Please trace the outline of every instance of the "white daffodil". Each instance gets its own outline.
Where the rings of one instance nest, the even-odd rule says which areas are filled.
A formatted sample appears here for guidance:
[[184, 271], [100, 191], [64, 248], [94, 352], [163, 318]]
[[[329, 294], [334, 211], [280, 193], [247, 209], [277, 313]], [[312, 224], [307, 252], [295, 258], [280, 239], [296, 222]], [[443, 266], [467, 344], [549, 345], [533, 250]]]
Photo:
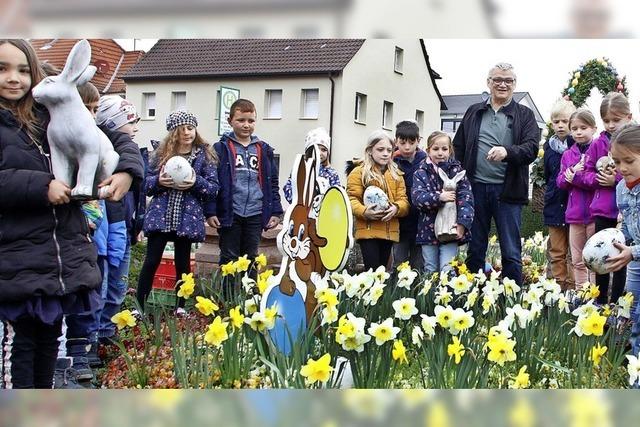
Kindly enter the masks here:
[[514, 298], [519, 291], [520, 293], [520, 288], [515, 281], [509, 278], [505, 278], [503, 281], [504, 291], [506, 296]]
[[395, 317], [404, 320], [408, 320], [414, 315], [418, 313], [418, 309], [416, 307], [416, 303], [415, 299], [411, 298], [402, 298], [391, 303], [395, 313]]
[[437, 305], [434, 310], [435, 317], [438, 323], [441, 326], [446, 329], [449, 329], [452, 325], [454, 317], [454, 309], [449, 305], [445, 306]]
[[439, 286], [437, 289], [436, 294], [434, 298], [434, 302], [437, 304], [447, 304], [452, 300], [453, 296], [446, 286]]
[[411, 337], [412, 335], [412, 343], [418, 347], [422, 346], [422, 342], [424, 339], [424, 333], [420, 326], [415, 326], [413, 327]]
[[449, 286], [454, 290], [454, 294], [457, 295], [463, 294], [469, 291], [473, 283], [473, 282], [469, 281], [466, 275], [455, 276], [449, 283]]
[[629, 374], [629, 383], [632, 387], [639, 380], [640, 376], [640, 360], [637, 356], [627, 355], [626, 357], [628, 361], [627, 369]]
[[415, 280], [419, 273], [411, 269], [404, 269], [398, 272], [398, 277], [397, 286], [405, 289], [410, 290], [411, 286]]
[[422, 319], [421, 324], [423, 331], [424, 329], [425, 334], [431, 338], [435, 335], [435, 329], [437, 325], [437, 320], [435, 316], [428, 316], [423, 314], [420, 316]]
[[473, 312], [469, 311], [465, 312], [462, 308], [456, 308], [454, 311], [454, 315], [452, 324], [449, 330], [452, 335], [456, 335], [470, 328], [475, 324], [475, 320], [473, 316]]
[[386, 342], [395, 339], [401, 328], [393, 326], [393, 318], [388, 318], [380, 324], [374, 322], [373, 321], [367, 331], [372, 337], [376, 338], [376, 344], [380, 346]]

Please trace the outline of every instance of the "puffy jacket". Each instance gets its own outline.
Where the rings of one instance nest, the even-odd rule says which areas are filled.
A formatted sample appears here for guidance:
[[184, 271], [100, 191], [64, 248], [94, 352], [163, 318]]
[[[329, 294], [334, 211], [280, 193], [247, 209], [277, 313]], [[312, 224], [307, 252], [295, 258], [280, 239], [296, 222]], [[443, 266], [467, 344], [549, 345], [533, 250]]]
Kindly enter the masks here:
[[[503, 192], [500, 197], [503, 202], [521, 204], [528, 204], [529, 166], [536, 158], [538, 151], [538, 143], [540, 139], [540, 131], [532, 111], [528, 108], [512, 100], [508, 105], [502, 108], [503, 112], [512, 118], [513, 138], [513, 145], [506, 147], [507, 156], [503, 161], [507, 163]], [[487, 109], [492, 107], [488, 103], [482, 102], [473, 105], [468, 108], [457, 131], [453, 142], [455, 153], [455, 158], [461, 162], [471, 182], [473, 183], [477, 165], [478, 141], [482, 116]]]
[[589, 207], [593, 197], [593, 190], [587, 187], [582, 186], [578, 183], [574, 182], [570, 183], [565, 180], [565, 171], [579, 162], [583, 153], [580, 151], [581, 145], [575, 142], [572, 147], [563, 153], [561, 161], [561, 167], [556, 180], [558, 187], [568, 191], [568, 202], [565, 217], [566, 223], [571, 224], [588, 224], [593, 222]]
[[[564, 189], [559, 188], [556, 181], [561, 167], [561, 162], [562, 154], [552, 149], [548, 139], [544, 145], [543, 169], [546, 186], [544, 198], [544, 206], [543, 210], [544, 224], [548, 226], [562, 226], [566, 225], [565, 215], [568, 199], [568, 192]], [[567, 142], [569, 148], [574, 144], [573, 139], [568, 135]]]
[[[9, 111], [0, 109], [0, 301], [24, 301], [34, 296], [60, 296], [86, 290], [100, 289], [101, 277], [97, 264], [97, 253], [91, 238], [87, 221], [81, 209], [81, 204], [75, 200], [67, 204], [52, 206], [48, 200], [48, 185], [54, 179], [48, 155], [49, 149], [45, 134], [36, 142], [32, 142]], [[44, 110], [38, 113], [41, 128], [47, 129], [48, 115]]]
[[400, 237], [401, 241], [407, 240], [411, 241], [415, 240], [418, 228], [418, 221], [419, 213], [417, 208], [411, 202], [411, 194], [414, 178], [414, 174], [426, 158], [427, 154], [422, 150], [418, 149], [412, 162], [405, 159], [396, 152], [393, 159], [404, 173], [403, 177], [407, 194], [410, 204], [410, 209], [407, 216], [400, 218]]
[[[439, 198], [443, 188], [443, 183], [438, 174], [436, 167], [444, 171], [449, 178], [453, 178], [457, 173], [463, 170], [460, 163], [456, 160], [451, 160], [435, 165], [427, 159], [415, 173], [413, 180], [413, 188], [410, 196], [413, 204], [419, 212], [419, 220], [417, 228], [416, 244], [436, 245], [440, 244], [435, 234], [435, 222], [438, 211], [444, 204]], [[457, 183], [456, 194], [457, 223], [465, 227], [465, 232], [462, 239], [457, 243], [462, 244], [468, 242], [471, 236], [470, 232], [474, 216], [473, 195], [469, 181], [466, 177]]]
[[[201, 148], [196, 148], [196, 155], [191, 164], [196, 173], [195, 184], [189, 189], [184, 191], [180, 211], [181, 215], [176, 232], [177, 236], [186, 238], [194, 242], [204, 241], [205, 235], [205, 215], [203, 211], [204, 206], [216, 196], [219, 188], [216, 165], [207, 159], [205, 151]], [[169, 200], [170, 189], [159, 184], [159, 176], [160, 166], [156, 155], [152, 155], [144, 185], [145, 193], [152, 198], [144, 218], [144, 233], [155, 232], [161, 232], [165, 230], [166, 224], [165, 218]]]
[[353, 213], [356, 219], [355, 230], [355, 239], [372, 239], [376, 238], [399, 242], [399, 218], [407, 215], [409, 211], [409, 203], [403, 179], [394, 179], [389, 170], [385, 171], [384, 177], [385, 183], [380, 183], [374, 180], [368, 184], [377, 186], [383, 189], [387, 195], [390, 203], [395, 204], [398, 208], [398, 214], [389, 221], [385, 222], [378, 220], [369, 220], [364, 217], [364, 212], [366, 208], [363, 202], [363, 197], [365, 189], [362, 180], [362, 166], [356, 166], [347, 177], [347, 192], [349, 196]]
[[[594, 191], [593, 198], [590, 207], [591, 215], [613, 219], [617, 219], [618, 213], [618, 209], [616, 205], [616, 186], [604, 187], [599, 184], [597, 180], [597, 174], [596, 163], [600, 158], [608, 155], [610, 148], [610, 134], [604, 130], [598, 138], [593, 141], [586, 152], [585, 169], [577, 173], [574, 179], [575, 184], [586, 187]], [[622, 180], [622, 176], [616, 171], [615, 180], [616, 184]]]

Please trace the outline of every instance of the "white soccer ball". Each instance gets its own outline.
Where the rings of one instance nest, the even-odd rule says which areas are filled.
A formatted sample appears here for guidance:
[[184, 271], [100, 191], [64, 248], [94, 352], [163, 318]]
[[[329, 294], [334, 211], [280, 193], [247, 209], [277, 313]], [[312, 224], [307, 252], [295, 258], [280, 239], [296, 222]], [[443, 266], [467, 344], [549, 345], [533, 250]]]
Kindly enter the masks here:
[[583, 250], [583, 261], [588, 268], [598, 274], [604, 274], [608, 273], [606, 265], [608, 259], [619, 254], [621, 251], [614, 246], [614, 242], [625, 244], [625, 239], [623, 234], [620, 229], [612, 228], [607, 228], [593, 235], [586, 243]]
[[173, 179], [175, 185], [179, 185], [192, 177], [192, 168], [190, 164], [184, 157], [180, 156], [174, 156], [167, 161], [164, 168], [164, 172], [168, 175]]
[[376, 186], [370, 186], [365, 189], [363, 197], [363, 201], [365, 206], [374, 206], [373, 209], [379, 211], [388, 209], [389, 205], [389, 200], [387, 194], [380, 188]]

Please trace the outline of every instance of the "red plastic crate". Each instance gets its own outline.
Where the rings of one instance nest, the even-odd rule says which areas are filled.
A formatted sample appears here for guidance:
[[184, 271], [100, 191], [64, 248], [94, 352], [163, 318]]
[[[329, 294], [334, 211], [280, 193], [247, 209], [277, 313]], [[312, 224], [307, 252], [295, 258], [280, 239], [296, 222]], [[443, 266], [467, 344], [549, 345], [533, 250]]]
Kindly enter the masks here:
[[[166, 257], [163, 257], [154, 277], [152, 285], [152, 289], [159, 289], [174, 290], [175, 288], [176, 281], [175, 277], [176, 273], [174, 260], [172, 256]], [[191, 272], [195, 272], [195, 259], [192, 258], [190, 262], [190, 268]]]

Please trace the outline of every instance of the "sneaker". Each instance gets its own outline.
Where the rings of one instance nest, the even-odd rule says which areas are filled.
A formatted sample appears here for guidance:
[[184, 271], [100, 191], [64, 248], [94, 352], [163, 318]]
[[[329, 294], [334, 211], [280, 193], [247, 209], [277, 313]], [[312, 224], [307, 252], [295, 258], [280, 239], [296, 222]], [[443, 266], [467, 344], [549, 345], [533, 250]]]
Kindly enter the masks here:
[[87, 357], [88, 363], [91, 368], [99, 368], [103, 366], [103, 362], [102, 361], [98, 355], [98, 342], [93, 342], [90, 347], [89, 351], [87, 353]]
[[54, 389], [82, 389], [85, 388], [78, 384], [76, 377], [76, 372], [72, 365], [72, 358], [65, 357], [67, 358], [58, 358], [56, 362], [56, 367], [54, 373]]
[[76, 380], [80, 381], [93, 380], [94, 376], [93, 372], [89, 364], [87, 357], [73, 357], [73, 368], [76, 373]]

